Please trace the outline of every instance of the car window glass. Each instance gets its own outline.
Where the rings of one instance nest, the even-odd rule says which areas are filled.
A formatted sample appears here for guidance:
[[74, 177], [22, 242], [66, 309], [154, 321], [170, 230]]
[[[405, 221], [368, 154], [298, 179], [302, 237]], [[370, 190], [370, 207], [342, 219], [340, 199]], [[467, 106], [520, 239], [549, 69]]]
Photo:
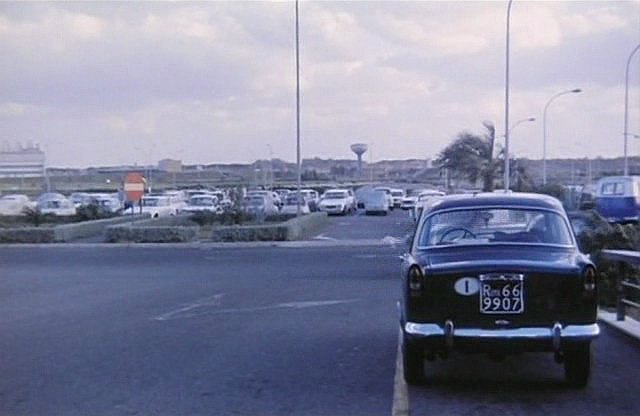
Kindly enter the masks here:
[[536, 243], [570, 245], [572, 241], [568, 225], [560, 214], [549, 211], [502, 208], [492, 208], [490, 209], [467, 209], [437, 213], [429, 217], [424, 226], [419, 240], [420, 246], [428, 246], [456, 244], [526, 243]]

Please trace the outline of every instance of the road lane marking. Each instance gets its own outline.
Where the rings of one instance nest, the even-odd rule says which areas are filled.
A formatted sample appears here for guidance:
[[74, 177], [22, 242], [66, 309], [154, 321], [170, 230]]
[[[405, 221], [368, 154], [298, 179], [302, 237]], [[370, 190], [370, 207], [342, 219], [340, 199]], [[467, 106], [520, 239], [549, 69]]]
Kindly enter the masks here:
[[314, 240], [320, 240], [331, 241], [335, 241], [336, 239], [332, 237], [326, 236], [324, 233], [319, 235], [315, 237], [314, 236]]
[[403, 239], [401, 238], [390, 236], [385, 236], [382, 240], [383, 243], [388, 244], [394, 246], [398, 244], [402, 244], [403, 243]]
[[359, 299], [343, 299], [341, 300], [300, 301], [294, 302], [286, 302], [269, 305], [250, 307], [215, 309], [211, 309], [211, 307], [220, 306], [220, 303], [200, 304], [195, 303], [166, 313], [153, 318], [154, 320], [163, 321], [177, 319], [181, 319], [207, 315], [211, 315], [235, 313], [242, 313], [263, 311], [283, 309], [302, 309], [352, 303], [359, 301]]
[[356, 254], [351, 257], [358, 259], [371, 259], [379, 257], [377, 254]]
[[360, 299], [347, 299], [343, 300], [336, 300], [314, 301], [306, 301], [292, 302], [280, 303], [274, 306], [281, 308], [295, 308], [297, 309], [314, 307], [325, 306], [357, 302]]
[[401, 345], [402, 341], [402, 332], [400, 329], [398, 339], [396, 365], [396, 369], [394, 379], [394, 387], [392, 411], [392, 416], [409, 416], [409, 398], [407, 385], [403, 376], [403, 366]]
[[191, 303], [181, 307], [160, 315], [153, 319], [161, 321], [173, 319], [188, 312], [192, 311], [199, 308], [215, 306], [220, 306], [223, 295], [222, 293], [214, 295], [204, 298], [199, 299]]

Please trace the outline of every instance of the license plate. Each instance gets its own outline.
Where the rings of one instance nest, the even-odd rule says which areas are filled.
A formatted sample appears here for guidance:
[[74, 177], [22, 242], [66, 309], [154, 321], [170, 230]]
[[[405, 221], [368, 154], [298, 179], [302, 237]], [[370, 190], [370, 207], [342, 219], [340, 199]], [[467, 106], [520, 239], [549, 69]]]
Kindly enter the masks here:
[[489, 274], [485, 275], [480, 275], [480, 312], [486, 314], [521, 314], [524, 310], [524, 283], [522, 274]]

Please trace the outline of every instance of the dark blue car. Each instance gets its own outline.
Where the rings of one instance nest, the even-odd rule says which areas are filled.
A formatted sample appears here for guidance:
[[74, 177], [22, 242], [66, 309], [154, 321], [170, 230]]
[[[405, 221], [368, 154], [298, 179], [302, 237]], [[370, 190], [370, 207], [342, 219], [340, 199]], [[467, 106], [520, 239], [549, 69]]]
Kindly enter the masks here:
[[558, 364], [563, 362], [567, 381], [574, 386], [585, 386], [589, 381], [591, 360], [590, 343], [600, 334], [597, 322], [597, 271], [590, 259], [580, 251], [564, 209], [557, 199], [540, 194], [493, 193], [485, 194], [446, 196], [428, 206], [420, 217], [408, 253], [404, 255], [402, 264], [401, 329], [405, 380], [412, 385], [425, 381], [425, 362], [447, 357], [453, 352], [486, 353], [495, 358], [522, 352], [552, 352]]

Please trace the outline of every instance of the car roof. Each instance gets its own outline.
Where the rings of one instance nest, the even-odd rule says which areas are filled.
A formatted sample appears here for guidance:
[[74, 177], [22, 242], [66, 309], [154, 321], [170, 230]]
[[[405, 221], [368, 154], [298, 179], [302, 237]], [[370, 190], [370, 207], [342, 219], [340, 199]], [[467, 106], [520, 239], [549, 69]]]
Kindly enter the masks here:
[[519, 206], [533, 208], [540, 208], [565, 211], [560, 201], [555, 198], [545, 194], [529, 193], [506, 193], [487, 193], [465, 194], [459, 194], [443, 196], [438, 198], [431, 207], [430, 212], [458, 208], [482, 206]]

